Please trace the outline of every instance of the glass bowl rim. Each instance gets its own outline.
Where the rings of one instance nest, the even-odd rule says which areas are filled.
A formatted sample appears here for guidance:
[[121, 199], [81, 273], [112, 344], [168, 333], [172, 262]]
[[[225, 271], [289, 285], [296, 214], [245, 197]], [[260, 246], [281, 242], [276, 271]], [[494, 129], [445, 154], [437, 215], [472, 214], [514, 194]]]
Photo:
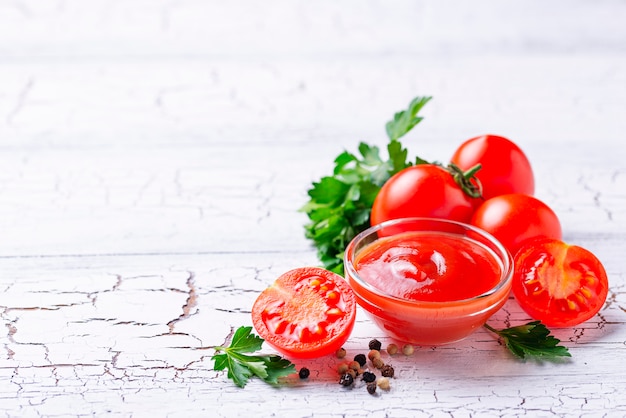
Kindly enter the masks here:
[[[486, 231], [472, 225], [462, 222], [442, 218], [420, 217], [406, 217], [385, 221], [369, 228], [356, 235], [349, 243], [344, 253], [344, 267], [346, 276], [354, 280], [362, 287], [374, 294], [388, 301], [404, 305], [422, 308], [439, 308], [447, 306], [459, 306], [483, 299], [495, 294], [512, 282], [513, 270], [513, 258], [509, 251], [491, 234]], [[502, 254], [494, 254], [502, 269], [498, 283], [490, 289], [478, 295], [464, 299], [445, 301], [431, 301], [411, 300], [391, 295], [372, 285], [360, 277], [350, 259], [354, 259], [355, 246], [366, 237], [371, 235], [384, 228], [408, 222], [425, 222], [449, 225], [471, 231], [485, 238], [492, 245]], [[490, 248], [490, 252], [497, 253], [494, 249]], [[359, 293], [353, 288], [354, 293]], [[456, 236], [461, 234], [452, 233]], [[360, 295], [360, 298], [367, 299]]]

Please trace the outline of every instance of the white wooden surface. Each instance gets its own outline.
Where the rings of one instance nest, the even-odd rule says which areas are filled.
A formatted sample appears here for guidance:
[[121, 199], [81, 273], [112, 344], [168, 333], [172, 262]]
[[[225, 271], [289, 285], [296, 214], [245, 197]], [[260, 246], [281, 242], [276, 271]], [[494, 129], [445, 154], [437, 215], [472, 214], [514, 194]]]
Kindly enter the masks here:
[[[626, 416], [626, 272], [624, 258], [626, 238], [626, 8], [624, 1], [478, 2], [446, 1], [169, 1], [0, 0], [0, 321], [0, 412], [7, 416], [357, 416], [388, 417], [451, 416]], [[537, 173], [537, 194], [560, 214], [567, 240], [592, 250], [605, 263], [611, 287], [607, 304], [595, 318], [573, 329], [554, 329], [574, 357], [560, 364], [516, 361], [484, 330], [460, 343], [439, 348], [421, 347], [413, 356], [392, 358], [397, 374], [390, 391], [372, 398], [363, 387], [345, 391], [336, 382], [333, 357], [297, 363], [314, 371], [308, 382], [290, 378], [282, 388], [272, 388], [255, 379], [244, 389], [236, 388], [222, 372], [212, 371], [211, 346], [221, 344], [232, 328], [251, 324], [249, 310], [256, 296], [282, 272], [298, 266], [317, 264], [315, 252], [303, 235], [304, 215], [298, 212], [311, 181], [329, 173], [333, 158], [344, 149], [354, 150], [360, 140], [385, 146], [384, 122], [416, 95], [434, 95], [424, 110], [425, 120], [404, 141], [412, 154], [444, 162], [463, 139], [489, 132], [510, 137], [526, 151]], [[346, 346], [350, 356], [362, 352], [371, 338], [387, 340], [359, 310], [357, 326]], [[529, 320], [512, 299], [491, 321], [497, 327]]]

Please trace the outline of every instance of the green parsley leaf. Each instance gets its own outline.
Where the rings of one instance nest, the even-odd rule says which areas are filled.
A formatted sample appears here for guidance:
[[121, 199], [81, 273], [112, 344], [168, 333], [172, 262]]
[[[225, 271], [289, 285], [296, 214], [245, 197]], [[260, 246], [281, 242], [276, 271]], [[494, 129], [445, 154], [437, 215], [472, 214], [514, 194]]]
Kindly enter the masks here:
[[523, 359], [529, 357], [553, 360], [562, 357], [571, 357], [567, 347], [559, 345], [560, 340], [551, 335], [549, 329], [539, 321], [533, 321], [523, 325], [517, 326], [500, 330], [495, 329], [487, 324], [484, 327], [498, 335], [503, 341], [506, 347], [516, 356]]
[[[390, 141], [387, 146], [387, 159], [382, 158], [379, 147], [362, 142], [358, 146], [358, 154], [343, 151], [334, 161], [333, 175], [323, 177], [308, 190], [309, 201], [299, 209], [308, 216], [310, 222], [305, 225], [305, 236], [313, 241], [318, 253], [318, 257], [325, 268], [342, 275], [344, 274], [343, 263], [344, 250], [352, 238], [370, 226], [370, 214], [375, 199], [382, 186], [392, 175], [413, 164], [408, 161], [408, 152], [398, 140], [423, 119], [417, 116], [418, 111], [432, 98], [428, 97], [416, 97], [410, 104], [407, 110], [396, 113], [393, 120], [386, 124]], [[418, 157], [415, 164], [428, 163]]]
[[216, 352], [212, 358], [214, 361], [214, 370], [219, 371], [227, 369], [228, 371], [227, 375], [238, 387], [244, 387], [252, 376], [256, 376], [268, 383], [277, 385], [279, 377], [286, 376], [296, 372], [295, 367], [290, 361], [276, 355], [249, 355], [245, 353], [252, 353], [260, 350], [264, 341], [261, 337], [251, 333], [252, 327], [247, 327], [240, 327], [236, 330], [228, 347], [219, 346], [214, 348]]
[[390, 140], [396, 140], [408, 133], [416, 124], [424, 118], [415, 116], [421, 109], [432, 97], [417, 97], [411, 101], [407, 110], [398, 112], [394, 116], [393, 120], [388, 122], [386, 125], [386, 130]]

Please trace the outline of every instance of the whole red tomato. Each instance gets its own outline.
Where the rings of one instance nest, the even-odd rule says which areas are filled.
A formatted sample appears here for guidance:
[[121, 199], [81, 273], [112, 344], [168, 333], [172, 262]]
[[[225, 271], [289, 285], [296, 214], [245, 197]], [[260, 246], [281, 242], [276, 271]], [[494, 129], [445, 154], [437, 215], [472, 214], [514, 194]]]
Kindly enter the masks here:
[[482, 196], [486, 199], [502, 194], [519, 193], [533, 195], [534, 191], [534, 175], [529, 160], [521, 149], [514, 143], [508, 139], [497, 135], [482, 135], [468, 140], [461, 144], [452, 155], [451, 162], [465, 171], [481, 163], [481, 168], [475, 175], [482, 187]]
[[518, 303], [533, 319], [540, 320], [548, 326], [568, 327], [577, 325], [593, 317], [603, 306], [608, 294], [608, 279], [605, 269], [595, 255], [581, 247], [567, 244], [559, 240], [547, 239], [540, 239], [529, 242], [520, 249], [515, 258], [515, 273], [513, 278], [512, 289]]
[[507, 194], [490, 198], [482, 203], [471, 218], [470, 223], [490, 233], [498, 239], [510, 253], [514, 256], [522, 244], [528, 240], [543, 237], [561, 240], [562, 234], [561, 224], [555, 212], [547, 205], [535, 197], [523, 194]]
[[371, 225], [376, 225], [387, 220], [409, 217], [424, 217], [443, 218], [463, 222], [468, 222], [472, 216], [473, 208], [472, 200], [455, 182], [452, 175], [443, 167], [432, 164], [421, 164], [403, 169], [390, 178], [382, 187], [373, 204], [371, 215]]

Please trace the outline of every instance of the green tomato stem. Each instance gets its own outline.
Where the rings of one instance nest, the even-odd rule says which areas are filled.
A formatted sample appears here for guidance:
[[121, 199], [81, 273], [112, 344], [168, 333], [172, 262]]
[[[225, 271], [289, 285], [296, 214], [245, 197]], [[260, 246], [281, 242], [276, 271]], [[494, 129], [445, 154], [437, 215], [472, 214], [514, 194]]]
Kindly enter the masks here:
[[454, 163], [448, 163], [447, 169], [453, 177], [455, 181], [467, 195], [473, 198], [478, 198], [482, 197], [482, 186], [479, 180], [475, 175], [482, 167], [480, 163], [475, 165], [465, 172]]

